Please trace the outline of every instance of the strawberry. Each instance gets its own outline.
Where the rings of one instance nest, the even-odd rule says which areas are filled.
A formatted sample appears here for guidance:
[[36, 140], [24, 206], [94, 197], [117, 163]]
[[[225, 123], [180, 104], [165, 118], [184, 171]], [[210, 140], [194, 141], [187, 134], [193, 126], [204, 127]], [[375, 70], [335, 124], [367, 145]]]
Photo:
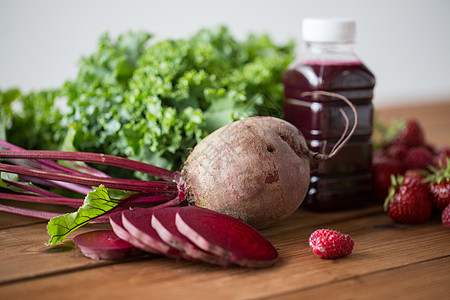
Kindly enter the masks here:
[[391, 144], [386, 150], [386, 155], [395, 159], [399, 161], [403, 161], [409, 149], [405, 145], [397, 144]]
[[391, 178], [390, 180], [392, 174], [396, 175], [403, 172], [403, 167], [401, 162], [395, 159], [381, 154], [377, 154], [377, 155], [373, 157], [373, 165], [372, 169], [374, 186], [378, 197], [381, 200], [385, 199], [388, 193], [389, 188], [391, 185]]
[[390, 143], [405, 145], [409, 148], [413, 147], [424, 146], [425, 144], [425, 135], [423, 130], [418, 121], [414, 119], [407, 119], [404, 127], [397, 132], [397, 136]]
[[441, 213], [450, 203], [450, 158], [447, 157], [444, 165], [443, 161], [439, 163], [439, 169], [432, 166], [429, 167], [430, 175], [426, 177], [425, 181], [431, 183], [429, 185], [433, 203], [435, 208]]
[[448, 205], [443, 211], [441, 217], [442, 222], [445, 227], [450, 228], [450, 205]]
[[431, 201], [427, 184], [414, 177], [404, 177], [400, 175], [398, 176], [392, 176], [392, 185], [386, 198], [384, 205], [384, 209], [393, 220], [398, 223], [420, 223], [424, 222], [430, 218], [433, 206]]
[[429, 165], [433, 165], [433, 156], [432, 154], [427, 148], [423, 147], [414, 147], [410, 149], [409, 149], [403, 162], [406, 169], [416, 169], [414, 168], [423, 169], [427, 169]]
[[443, 211], [444, 208], [450, 204], [450, 182], [443, 182], [441, 183], [434, 183], [430, 184], [430, 191], [432, 195], [432, 197], [433, 203], [435, 207], [439, 212]]
[[349, 235], [340, 233], [340, 232], [328, 229], [318, 229], [311, 234], [309, 238], [309, 244], [313, 252], [319, 257], [325, 259], [330, 259], [342, 257], [349, 255], [353, 251], [354, 242]]
[[410, 177], [415, 178], [422, 181], [423, 180], [426, 178], [427, 172], [423, 170], [415, 169], [409, 169], [403, 174], [404, 178]]
[[447, 162], [446, 158], [450, 158], [450, 148], [446, 147], [445, 148], [439, 149], [433, 159], [433, 164], [435, 167], [439, 167], [440, 162], [442, 162], [446, 168], [447, 166]]

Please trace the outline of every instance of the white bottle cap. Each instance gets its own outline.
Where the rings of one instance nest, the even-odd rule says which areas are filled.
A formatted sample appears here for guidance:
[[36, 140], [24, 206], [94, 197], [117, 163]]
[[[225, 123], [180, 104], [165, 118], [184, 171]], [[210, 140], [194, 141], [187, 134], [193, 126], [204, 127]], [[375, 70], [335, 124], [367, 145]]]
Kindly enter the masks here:
[[356, 25], [354, 20], [344, 19], [304, 19], [302, 25], [302, 36], [304, 41], [317, 42], [353, 42], [355, 35], [355, 29]]

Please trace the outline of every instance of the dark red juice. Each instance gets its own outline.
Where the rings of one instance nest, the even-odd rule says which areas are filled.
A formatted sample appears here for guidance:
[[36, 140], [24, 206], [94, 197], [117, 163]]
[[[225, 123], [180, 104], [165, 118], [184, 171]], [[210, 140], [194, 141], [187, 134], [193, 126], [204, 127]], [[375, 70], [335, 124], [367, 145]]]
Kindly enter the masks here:
[[375, 78], [371, 71], [358, 60], [349, 62], [300, 62], [292, 66], [284, 73], [283, 80], [285, 97], [284, 108], [284, 118], [298, 127], [305, 137], [311, 150], [323, 153], [329, 153], [345, 130], [345, 121], [338, 109], [343, 108], [349, 118], [351, 128], [354, 121], [354, 116], [349, 106], [337, 98], [326, 96], [313, 96], [301, 97], [302, 92], [321, 90], [341, 94], [350, 100], [356, 108], [358, 115], [358, 124], [352, 137], [334, 158], [311, 165], [311, 181], [308, 194], [302, 206], [310, 209], [324, 211], [362, 207], [372, 201], [372, 180], [371, 176], [372, 156], [372, 139], [373, 108], [372, 101]]

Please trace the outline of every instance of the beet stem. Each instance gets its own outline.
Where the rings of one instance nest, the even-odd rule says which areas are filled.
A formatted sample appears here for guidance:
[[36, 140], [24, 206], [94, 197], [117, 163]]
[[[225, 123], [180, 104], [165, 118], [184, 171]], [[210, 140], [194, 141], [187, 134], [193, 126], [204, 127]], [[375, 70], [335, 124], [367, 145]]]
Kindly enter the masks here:
[[[75, 174], [82, 175], [87, 174], [77, 170], [64, 166], [58, 163], [48, 159], [28, 159], [30, 163], [31, 163], [44, 169], [48, 170], [61, 171], [70, 174]], [[27, 150], [18, 146], [12, 144], [0, 139], [0, 147], [8, 149], [11, 151], [27, 151]], [[95, 169], [85, 165], [84, 169], [90, 173], [99, 175], [102, 177], [109, 177], [109, 176]], [[0, 150], [1, 152], [6, 150]]]
[[24, 202], [40, 203], [60, 205], [74, 205], [78, 206], [82, 204], [83, 203], [83, 199], [70, 198], [62, 197], [50, 197], [38, 196], [28, 195], [16, 194], [4, 193], [0, 193], [0, 199], [8, 200], [12, 200]]
[[0, 150], [0, 158], [10, 158], [33, 159], [49, 159], [58, 160], [79, 161], [87, 163], [94, 163], [112, 166], [142, 172], [162, 179], [168, 181], [172, 181], [176, 173], [171, 171], [148, 164], [128, 159], [110, 155], [93, 153], [81, 152], [46, 151], [36, 150]]
[[61, 215], [57, 213], [56, 213], [40, 211], [28, 209], [9, 206], [0, 204], [0, 211], [24, 216], [37, 218], [42, 219], [49, 220], [54, 217]]
[[[12, 214], [41, 219], [48, 220], [61, 215], [61, 213], [48, 212], [22, 208], [4, 205], [0, 203], [0, 212], [12, 213]], [[89, 224], [104, 224], [109, 223], [109, 214], [101, 216], [100, 216], [90, 221]]]
[[9, 185], [11, 185], [33, 193], [49, 197], [61, 197], [61, 195], [56, 194], [44, 189], [36, 187], [26, 185], [21, 183], [8, 180], [4, 179], [2, 179], [3, 181]]
[[0, 171], [15, 173], [21, 175], [31, 176], [41, 178], [60, 181], [92, 186], [97, 186], [102, 184], [109, 188], [146, 192], [164, 192], [177, 189], [176, 183], [172, 182], [146, 181], [129, 179], [101, 178], [89, 175], [85, 176], [73, 175], [51, 171], [34, 169], [30, 168], [11, 165], [0, 163]]
[[153, 195], [149, 195], [145, 193], [138, 193], [130, 196], [122, 200], [124, 206], [125, 205], [154, 205], [169, 201], [169, 200], [173, 199], [174, 196], [169, 194], [165, 195], [163, 194]]

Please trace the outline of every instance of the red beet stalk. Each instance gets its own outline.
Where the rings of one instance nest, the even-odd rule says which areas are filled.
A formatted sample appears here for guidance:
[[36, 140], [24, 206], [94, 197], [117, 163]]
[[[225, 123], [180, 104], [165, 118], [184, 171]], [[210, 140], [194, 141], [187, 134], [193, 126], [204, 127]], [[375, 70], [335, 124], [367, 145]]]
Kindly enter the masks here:
[[[86, 194], [91, 191], [93, 187], [102, 185], [110, 189], [132, 191], [137, 192], [122, 199], [119, 206], [135, 206], [176, 205], [184, 201], [184, 194], [179, 192], [179, 177], [177, 172], [173, 172], [144, 163], [124, 158], [109, 155], [81, 152], [46, 151], [26, 150], [0, 139], [0, 147], [9, 150], [0, 150], [0, 159], [6, 160], [10, 163], [0, 163], [0, 172], [4, 172], [18, 174], [21, 181], [25, 180], [44, 187], [55, 187], [70, 190], [82, 194]], [[0, 192], [0, 199], [78, 207], [83, 204], [83, 199], [64, 197], [42, 188], [8, 180], [2, 180], [5, 184], [16, 188], [11, 192]], [[74, 162], [102, 164], [145, 173], [163, 180], [164, 181], [146, 181], [131, 179], [113, 178], [98, 170], [88, 165], [78, 165]], [[1, 204], [0, 211], [14, 213], [44, 219], [50, 219], [58, 214], [25, 209], [21, 209]], [[67, 165], [63, 165], [55, 161], [66, 161]]]

